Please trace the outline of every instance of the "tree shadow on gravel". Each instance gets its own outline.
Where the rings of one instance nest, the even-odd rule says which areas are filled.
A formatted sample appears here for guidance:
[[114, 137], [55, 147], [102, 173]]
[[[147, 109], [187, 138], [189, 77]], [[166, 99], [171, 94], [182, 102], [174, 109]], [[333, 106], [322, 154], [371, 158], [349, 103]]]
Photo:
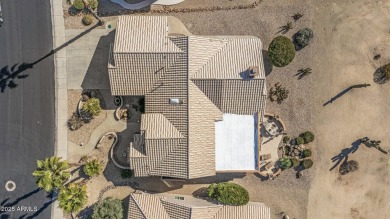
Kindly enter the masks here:
[[373, 75], [373, 79], [375, 83], [379, 84], [383, 84], [389, 81], [390, 79], [390, 77], [385, 73], [385, 69], [386, 65], [382, 66], [375, 71]]

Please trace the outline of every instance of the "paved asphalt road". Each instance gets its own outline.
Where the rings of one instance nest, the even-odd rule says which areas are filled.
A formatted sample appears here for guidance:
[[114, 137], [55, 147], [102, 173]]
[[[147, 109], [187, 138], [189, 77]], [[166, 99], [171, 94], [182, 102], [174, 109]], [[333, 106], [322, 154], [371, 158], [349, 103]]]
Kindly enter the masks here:
[[[0, 219], [31, 218], [48, 219], [51, 213], [50, 199], [44, 191], [38, 191], [34, 179], [31, 174], [36, 166], [36, 160], [54, 155], [55, 104], [54, 87], [54, 65], [52, 56], [44, 57], [52, 50], [52, 37], [50, 0], [1, 0], [4, 22], [0, 30], [0, 156], [0, 205], [3, 209], [0, 209]], [[16, 190], [12, 192], [5, 191], [5, 183], [9, 180], [16, 182]], [[4, 210], [4, 206], [11, 206], [15, 209], [9, 208]]]

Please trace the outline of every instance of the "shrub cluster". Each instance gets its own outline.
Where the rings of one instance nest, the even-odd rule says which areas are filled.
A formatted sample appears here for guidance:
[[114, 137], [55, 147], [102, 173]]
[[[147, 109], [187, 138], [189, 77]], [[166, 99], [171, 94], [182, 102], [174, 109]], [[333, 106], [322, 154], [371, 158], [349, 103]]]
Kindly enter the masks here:
[[207, 190], [208, 196], [215, 199], [220, 203], [228, 205], [244, 205], [248, 203], [249, 201], [249, 195], [246, 189], [239, 185], [234, 183], [223, 182], [221, 183], [214, 183], [209, 186]]
[[286, 66], [290, 63], [292, 62], [295, 57], [295, 50], [294, 46], [292, 42], [289, 38], [283, 36], [279, 36], [275, 38], [274, 38], [269, 46], [268, 53], [269, 53], [269, 57], [273, 65], [278, 67], [282, 67]]
[[296, 144], [299, 145], [306, 143], [305, 142], [303, 138], [301, 137], [297, 137], [296, 140]]
[[301, 153], [303, 154], [303, 158], [306, 158], [311, 156], [312, 154], [311, 150], [310, 149], [306, 149]]
[[98, 5], [98, 0], [88, 0], [88, 2], [90, 6], [93, 10], [97, 9]]
[[303, 138], [305, 144], [309, 143], [313, 141], [315, 136], [314, 135], [312, 132], [308, 131], [305, 132], [299, 135], [302, 139]]
[[304, 169], [308, 169], [312, 167], [313, 163], [314, 162], [310, 159], [306, 159], [302, 161], [301, 164], [302, 165]]
[[92, 219], [107, 219], [105, 218], [114, 219], [122, 219], [123, 217], [123, 212], [122, 201], [118, 199], [114, 199], [110, 197], [104, 199], [99, 201], [94, 207], [93, 210]]
[[291, 168], [293, 164], [291, 159], [289, 158], [280, 158], [278, 162], [280, 167], [283, 169], [287, 169]]
[[291, 139], [287, 136], [284, 136], [283, 139], [283, 143], [289, 143], [287, 142]]

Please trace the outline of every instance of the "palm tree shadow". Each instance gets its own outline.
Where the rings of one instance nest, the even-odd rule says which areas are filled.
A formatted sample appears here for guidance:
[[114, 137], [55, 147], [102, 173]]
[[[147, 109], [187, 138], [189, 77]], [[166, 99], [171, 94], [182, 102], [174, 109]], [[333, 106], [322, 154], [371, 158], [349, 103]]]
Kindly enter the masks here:
[[[1, 204], [2, 206], [7, 207], [11, 207], [17, 204], [21, 201], [31, 196], [40, 191], [41, 191], [41, 188], [38, 188], [18, 198], [14, 201], [10, 203], [7, 203], [9, 199], [9, 198], [2, 201]], [[1, 211], [0, 214], [2, 213]]]
[[16, 88], [18, 85], [16, 82], [17, 79], [24, 79], [28, 77], [30, 75], [26, 74], [21, 74], [24, 72], [29, 69], [32, 69], [34, 65], [35, 65], [47, 58], [53, 55], [62, 49], [66, 47], [80, 38], [90, 32], [94, 29], [99, 26], [99, 23], [95, 24], [95, 25], [76, 36], [60, 46], [52, 50], [44, 56], [37, 60], [31, 63], [23, 62], [25, 63], [19, 64], [15, 64], [11, 66], [6, 65], [0, 69], [0, 89], [1, 93], [5, 93], [4, 92], [7, 87], [10, 89]]
[[348, 161], [348, 157], [351, 153], [355, 153], [359, 148], [360, 144], [361, 144], [360, 139], [359, 139], [355, 141], [350, 145], [353, 145], [349, 148], [346, 148], [342, 149], [342, 151], [337, 155], [331, 158], [331, 161], [334, 163], [336, 163], [328, 170], [331, 171], [336, 168], [340, 163], [341, 165], [347, 162]]

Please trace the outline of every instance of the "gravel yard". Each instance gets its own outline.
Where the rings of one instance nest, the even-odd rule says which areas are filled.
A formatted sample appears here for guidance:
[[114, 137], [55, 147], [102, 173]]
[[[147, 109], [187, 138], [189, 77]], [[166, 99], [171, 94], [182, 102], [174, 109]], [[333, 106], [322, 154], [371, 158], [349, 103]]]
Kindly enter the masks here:
[[[93, 119], [87, 124], [85, 124], [80, 128], [79, 129], [74, 131], [68, 130], [68, 141], [71, 141], [78, 145], [79, 144], [88, 142], [91, 134], [106, 118], [107, 114], [104, 109], [105, 108], [105, 104], [103, 99], [100, 95], [98, 91], [96, 96], [100, 99], [102, 108], [101, 113]], [[68, 118], [70, 118], [73, 114], [73, 113], [77, 111], [77, 105], [81, 97], [82, 90], [70, 90], [69, 88], [68, 93]]]

